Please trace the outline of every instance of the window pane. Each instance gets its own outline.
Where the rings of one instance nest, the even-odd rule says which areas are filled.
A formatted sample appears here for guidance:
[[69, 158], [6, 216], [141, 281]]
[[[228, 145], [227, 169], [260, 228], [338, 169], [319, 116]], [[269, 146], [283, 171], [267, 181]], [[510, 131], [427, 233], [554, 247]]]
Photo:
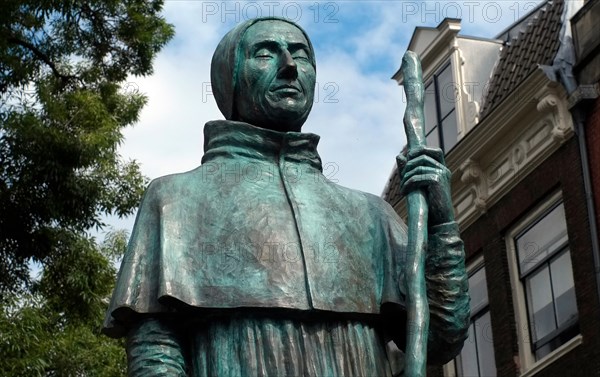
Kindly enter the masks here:
[[469, 292], [471, 299], [470, 306], [471, 304], [471, 314], [474, 315], [488, 303], [486, 281], [486, 276], [485, 269], [481, 268], [471, 276], [469, 278]]
[[447, 152], [451, 150], [457, 142], [457, 130], [456, 113], [452, 111], [442, 122], [443, 141], [444, 145], [444, 151]]
[[437, 127], [436, 126], [426, 137], [426, 141], [428, 146], [433, 147], [438, 147], [439, 149], [440, 145], [438, 131]]
[[477, 341], [477, 352], [480, 372], [480, 376], [496, 376], [496, 368], [494, 356], [493, 339], [490, 314], [488, 310], [486, 313], [476, 320], [475, 324]]
[[533, 324], [532, 329], [533, 341], [536, 342], [556, 329], [554, 314], [554, 309], [550, 284], [550, 276], [548, 267], [544, 266], [539, 271], [527, 278], [527, 297], [529, 305], [529, 309], [530, 317], [533, 317]]
[[437, 113], [435, 101], [435, 90], [433, 82], [426, 87], [425, 92], [424, 114], [425, 120], [425, 132], [427, 133], [431, 131], [437, 124]]
[[563, 203], [559, 203], [539, 217], [515, 239], [521, 279], [526, 290], [526, 294], [532, 350], [535, 355], [536, 361], [542, 359], [579, 333], [578, 316], [570, 252], [568, 248], [568, 237]]
[[554, 338], [547, 343], [543, 345], [535, 351], [536, 361], [544, 357], [561, 346], [574, 337], [579, 333], [579, 328], [578, 323], [574, 325], [569, 327], [565, 330], [560, 333]]
[[535, 351], [535, 356], [536, 360], [539, 360], [549, 354], [553, 349], [554, 348], [552, 342], [550, 343], [548, 343], [542, 346]]
[[522, 276], [532, 269], [545, 257], [549, 255], [565, 245], [568, 240], [563, 204], [561, 203], [521, 236], [517, 238], [517, 246], [520, 269]]
[[550, 263], [550, 267], [551, 271], [553, 288], [558, 326], [563, 325], [571, 320], [575, 320], [578, 316], [575, 294], [570, 253], [567, 251], [561, 255], [555, 260]]
[[469, 278], [469, 291], [471, 298], [471, 322], [469, 328], [468, 338], [465, 343], [460, 355], [455, 359], [456, 370], [457, 376], [496, 376], [496, 371], [494, 357], [493, 341], [489, 309], [487, 308], [488, 302], [485, 268], [480, 268], [473, 273]]
[[453, 82], [451, 67], [449, 64], [437, 77], [437, 82], [438, 98], [440, 106], [440, 112], [441, 118], [445, 118], [448, 113], [454, 109], [455, 105], [456, 94], [457, 88], [455, 82]]
[[467, 377], [478, 376], [479, 374], [477, 363], [477, 348], [475, 336], [474, 325], [472, 321], [468, 333], [468, 337], [465, 341], [463, 348], [459, 356], [456, 361], [457, 369], [457, 375]]

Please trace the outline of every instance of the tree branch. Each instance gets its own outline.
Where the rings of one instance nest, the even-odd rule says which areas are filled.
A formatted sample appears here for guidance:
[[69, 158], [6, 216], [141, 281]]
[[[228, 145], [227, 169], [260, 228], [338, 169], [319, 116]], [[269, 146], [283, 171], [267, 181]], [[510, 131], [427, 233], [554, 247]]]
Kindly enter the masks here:
[[8, 42], [24, 47], [32, 52], [37, 58], [45, 63], [52, 71], [54, 75], [64, 81], [73, 79], [77, 79], [77, 76], [71, 75], [66, 75], [61, 73], [56, 66], [52, 60], [43, 52], [31, 43], [23, 40], [14, 36], [9, 36], [7, 39]]

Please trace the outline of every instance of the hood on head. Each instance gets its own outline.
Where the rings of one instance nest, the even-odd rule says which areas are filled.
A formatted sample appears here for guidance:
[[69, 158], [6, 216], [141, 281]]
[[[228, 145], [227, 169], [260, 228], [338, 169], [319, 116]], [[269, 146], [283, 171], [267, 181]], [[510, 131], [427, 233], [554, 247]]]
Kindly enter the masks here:
[[211, 63], [211, 83], [212, 91], [219, 109], [226, 119], [231, 120], [234, 113], [235, 84], [237, 80], [238, 61], [241, 56], [241, 41], [249, 27], [258, 22], [274, 20], [286, 22], [291, 24], [298, 28], [304, 35], [309, 45], [311, 56], [311, 62], [316, 71], [316, 66], [313, 46], [306, 32], [297, 24], [285, 18], [273, 17], [265, 17], [247, 20], [239, 24], [227, 33], [222, 39], [215, 50]]

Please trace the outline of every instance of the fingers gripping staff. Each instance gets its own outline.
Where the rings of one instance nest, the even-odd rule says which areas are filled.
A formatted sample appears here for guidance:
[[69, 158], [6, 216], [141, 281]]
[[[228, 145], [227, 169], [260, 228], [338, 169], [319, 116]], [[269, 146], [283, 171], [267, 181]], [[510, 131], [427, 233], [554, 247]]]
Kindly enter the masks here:
[[[426, 372], [427, 345], [429, 321], [429, 309], [427, 299], [425, 276], [425, 261], [428, 215], [428, 207], [425, 194], [422, 189], [415, 189], [407, 195], [408, 213], [408, 237], [405, 278], [407, 313], [407, 331], [405, 375], [409, 377], [416, 377], [425, 376]], [[409, 153], [426, 147], [423, 110], [424, 104], [424, 90], [420, 62], [416, 53], [408, 50], [403, 57], [401, 69], [404, 79], [404, 88], [407, 100], [407, 104], [403, 120], [407, 139]]]

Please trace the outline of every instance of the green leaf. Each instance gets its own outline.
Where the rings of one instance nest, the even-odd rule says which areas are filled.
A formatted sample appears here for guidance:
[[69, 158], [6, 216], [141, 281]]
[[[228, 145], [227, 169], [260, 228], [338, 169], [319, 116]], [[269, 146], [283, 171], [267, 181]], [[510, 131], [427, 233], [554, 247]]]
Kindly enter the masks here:
[[[147, 100], [125, 78], [152, 74], [152, 61], [173, 35], [173, 28], [161, 16], [163, 1], [122, 0], [60, 1], [34, 0], [4, 0], [0, 14], [0, 356], [0, 376], [116, 376], [125, 374], [123, 343], [100, 336], [99, 331], [115, 278], [115, 265], [126, 248], [127, 234], [121, 231], [112, 231], [101, 245], [87, 235], [87, 229], [104, 227], [102, 220], [106, 215], [128, 216], [135, 211], [147, 182], [136, 161], [123, 161], [116, 151], [123, 140], [123, 129], [136, 123]], [[32, 280], [29, 270], [33, 261], [41, 270], [40, 279]]]

